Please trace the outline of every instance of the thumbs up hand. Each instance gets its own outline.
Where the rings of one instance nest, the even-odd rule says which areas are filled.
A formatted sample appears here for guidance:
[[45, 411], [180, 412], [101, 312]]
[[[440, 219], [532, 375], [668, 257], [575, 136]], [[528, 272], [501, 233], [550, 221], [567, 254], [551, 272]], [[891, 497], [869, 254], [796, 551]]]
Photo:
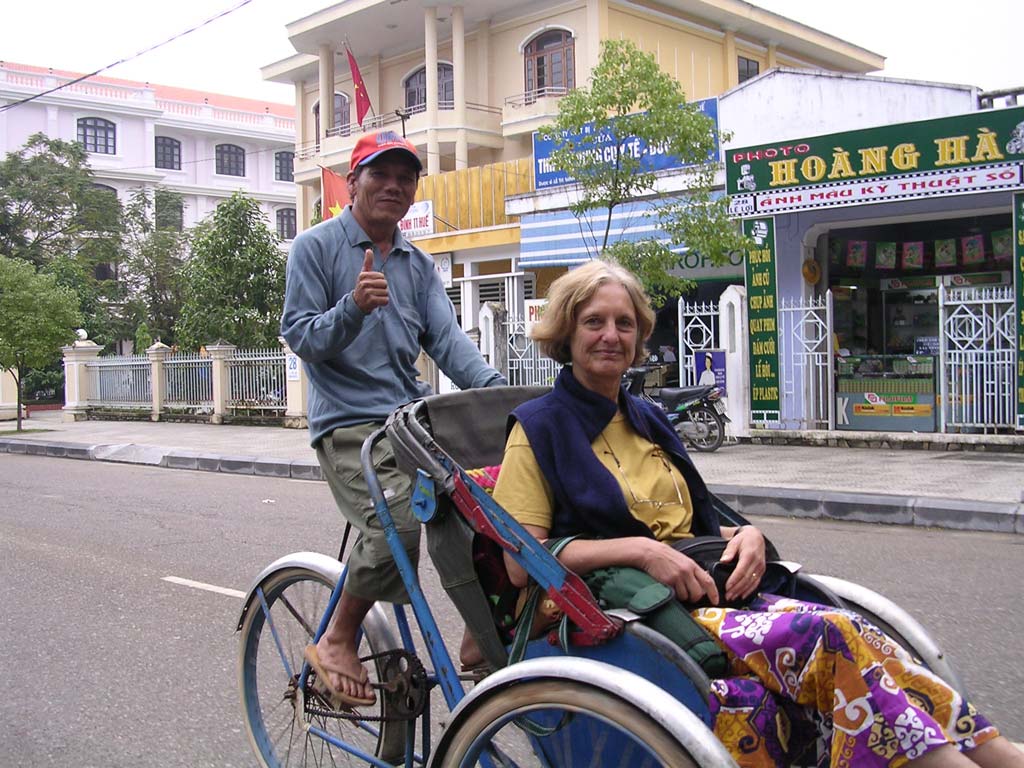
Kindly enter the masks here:
[[378, 307], [388, 305], [388, 287], [386, 279], [383, 273], [374, 271], [373, 266], [374, 255], [373, 250], [368, 248], [365, 252], [364, 261], [352, 295], [356, 304], [364, 314], [368, 314]]

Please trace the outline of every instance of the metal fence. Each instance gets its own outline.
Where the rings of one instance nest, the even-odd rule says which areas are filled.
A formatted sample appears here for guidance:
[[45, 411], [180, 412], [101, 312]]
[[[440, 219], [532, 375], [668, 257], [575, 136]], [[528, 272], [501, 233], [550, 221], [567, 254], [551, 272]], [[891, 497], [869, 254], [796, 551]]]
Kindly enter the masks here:
[[701, 351], [720, 348], [719, 337], [719, 308], [717, 302], [688, 302], [681, 298], [678, 302], [678, 342], [679, 350], [678, 361], [680, 374], [679, 379], [680, 387], [696, 386], [698, 374], [696, 361]]
[[942, 407], [940, 414], [942, 431], [965, 429], [989, 431], [1014, 429], [1016, 420], [1016, 364], [1017, 356], [1014, 315], [1015, 299], [1013, 286], [949, 289], [941, 285], [939, 296], [940, 328], [940, 351], [943, 364], [940, 381]]
[[152, 400], [151, 379], [151, 363], [146, 355], [100, 358], [87, 363], [91, 396], [88, 401], [90, 405], [98, 408], [123, 409], [150, 408]]
[[213, 412], [212, 360], [206, 356], [202, 356], [197, 353], [180, 353], [169, 357], [164, 361], [165, 405], [170, 408], [188, 410], [200, 413]]
[[780, 301], [778, 313], [779, 354], [783, 405], [782, 421], [784, 425], [798, 429], [830, 429], [834, 423], [834, 407], [835, 401], [831, 354], [832, 302], [831, 291], [824, 296]]
[[552, 385], [562, 365], [541, 354], [539, 349], [527, 333], [527, 323], [525, 319], [509, 318], [503, 323], [507, 347], [507, 378], [510, 385]]
[[286, 385], [285, 354], [282, 349], [237, 349], [227, 361], [228, 381], [227, 408], [231, 410], [256, 410], [266, 413], [286, 410]]

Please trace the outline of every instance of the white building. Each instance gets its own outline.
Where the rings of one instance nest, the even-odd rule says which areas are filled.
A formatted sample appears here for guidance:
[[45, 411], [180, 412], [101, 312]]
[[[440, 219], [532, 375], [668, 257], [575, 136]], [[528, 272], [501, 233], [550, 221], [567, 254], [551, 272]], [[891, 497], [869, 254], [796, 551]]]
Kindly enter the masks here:
[[64, 85], [65, 87], [0, 112], [0, 149], [4, 154], [21, 148], [30, 136], [40, 131], [50, 137], [84, 144], [97, 184], [113, 189], [123, 202], [133, 188], [160, 185], [183, 195], [182, 227], [192, 226], [238, 189], [257, 200], [270, 223], [286, 241], [297, 231], [294, 178], [295, 106], [100, 76], [74, 83], [82, 74], [0, 61], [0, 105], [11, 104]]

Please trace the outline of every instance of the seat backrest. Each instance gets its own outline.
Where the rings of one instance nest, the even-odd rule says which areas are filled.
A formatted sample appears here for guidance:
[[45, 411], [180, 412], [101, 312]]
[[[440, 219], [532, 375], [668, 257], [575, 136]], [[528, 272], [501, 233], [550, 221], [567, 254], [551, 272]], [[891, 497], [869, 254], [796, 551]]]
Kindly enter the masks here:
[[429, 418], [429, 428], [438, 446], [463, 468], [480, 467], [501, 464], [506, 440], [506, 426], [509, 413], [520, 404], [545, 394], [551, 388], [536, 386], [522, 387], [493, 387], [455, 392], [427, 398], [424, 402]]

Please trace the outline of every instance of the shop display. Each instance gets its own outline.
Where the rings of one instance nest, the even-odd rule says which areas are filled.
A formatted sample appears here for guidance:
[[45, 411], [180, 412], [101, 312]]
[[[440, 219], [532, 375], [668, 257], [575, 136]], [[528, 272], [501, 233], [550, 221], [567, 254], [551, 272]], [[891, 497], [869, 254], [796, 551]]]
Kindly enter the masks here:
[[891, 270], [896, 268], [896, 242], [878, 242], [876, 245], [875, 262], [876, 269], [882, 269]]
[[924, 244], [921, 240], [914, 242], [904, 242], [902, 253], [902, 267], [904, 270], [911, 269], [922, 269], [924, 264]]
[[933, 432], [936, 428], [936, 399], [935, 358], [930, 355], [875, 355], [871, 356], [851, 356], [840, 361], [837, 367], [836, 398], [836, 427], [841, 430], [871, 430], [895, 432]]

